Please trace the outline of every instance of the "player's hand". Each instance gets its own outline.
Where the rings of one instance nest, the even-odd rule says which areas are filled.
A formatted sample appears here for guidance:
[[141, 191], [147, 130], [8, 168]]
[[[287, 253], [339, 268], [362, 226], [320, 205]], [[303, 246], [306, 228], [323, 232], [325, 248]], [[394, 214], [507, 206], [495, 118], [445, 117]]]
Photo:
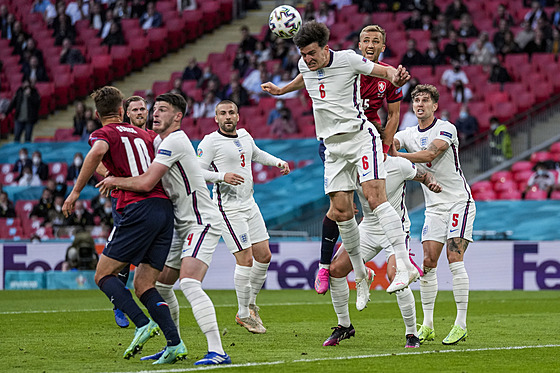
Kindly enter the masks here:
[[72, 191], [65, 201], [62, 207], [62, 211], [64, 215], [66, 218], [70, 216], [73, 213], [76, 200], [79, 198], [79, 194], [73, 191]]
[[284, 161], [282, 161], [278, 166], [281, 170], [281, 174], [284, 175], [288, 175], [291, 171], [288, 163]]
[[225, 182], [232, 185], [239, 185], [243, 183], [244, 182], [244, 178], [241, 176], [237, 174], [230, 172], [229, 172], [224, 175], [224, 182]]
[[436, 182], [431, 182], [430, 184], [429, 182], [427, 186], [429, 190], [435, 193], [440, 193], [443, 189], [441, 185]]
[[408, 71], [401, 65], [399, 65], [391, 81], [394, 86], [398, 87], [402, 87], [409, 79], [410, 81], [410, 75]]
[[264, 91], [273, 95], [280, 95], [281, 93], [281, 89], [273, 83], [271, 82], [268, 82], [261, 84], [261, 89]]
[[109, 197], [112, 190], [117, 188], [116, 182], [116, 178], [112, 176], [109, 176], [98, 183], [95, 187], [100, 189], [99, 190], [100, 194]]
[[394, 144], [395, 143], [392, 143], [387, 154], [391, 156], [398, 156], [398, 152]]

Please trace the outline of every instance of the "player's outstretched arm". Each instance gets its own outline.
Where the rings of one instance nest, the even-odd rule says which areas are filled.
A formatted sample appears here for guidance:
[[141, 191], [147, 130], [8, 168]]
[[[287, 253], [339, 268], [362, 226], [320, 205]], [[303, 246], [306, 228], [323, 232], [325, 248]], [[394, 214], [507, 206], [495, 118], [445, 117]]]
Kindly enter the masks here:
[[410, 79], [410, 75], [408, 71], [401, 64], [396, 69], [391, 66], [383, 66], [378, 64], [374, 64], [374, 67], [369, 75], [374, 76], [391, 81], [391, 83], [397, 87], [401, 87]]
[[115, 188], [126, 190], [143, 193], [151, 191], [154, 187], [161, 179], [169, 169], [167, 166], [157, 162], [153, 162], [145, 173], [138, 176], [125, 178], [121, 177], [115, 177], [111, 176], [104, 179], [95, 186], [100, 189], [100, 193], [108, 195], [112, 189], [117, 189]]
[[414, 179], [413, 180], [421, 183], [427, 186], [429, 190], [435, 193], [439, 193], [441, 192], [443, 188], [442, 187], [437, 181], [432, 173], [417, 169], [417, 173]]
[[398, 152], [397, 155], [407, 159], [414, 163], [426, 163], [431, 162], [446, 150], [448, 149], [449, 145], [445, 140], [435, 139], [428, 145], [427, 149], [411, 153], [404, 153]]
[[277, 86], [272, 82], [268, 82], [261, 84], [261, 89], [264, 91], [273, 95], [282, 95], [294, 91], [304, 88], [305, 86], [302, 74], [300, 73], [289, 83], [285, 86], [281, 88]]
[[284, 175], [288, 175], [291, 171], [288, 162], [282, 160], [277, 166], [278, 167], [281, 169], [281, 174]]
[[397, 130], [399, 124], [400, 116], [400, 101], [388, 103], [387, 108], [387, 121], [386, 126], [384, 131], [383, 146], [384, 153], [388, 152], [393, 141], [393, 138]]
[[71, 192], [63, 204], [62, 211], [65, 217], [70, 216], [73, 212], [75, 203], [78, 199], [82, 190], [90, 179], [106, 153], [109, 149], [108, 144], [104, 141], [96, 141], [86, 156], [83, 164], [75, 184]]

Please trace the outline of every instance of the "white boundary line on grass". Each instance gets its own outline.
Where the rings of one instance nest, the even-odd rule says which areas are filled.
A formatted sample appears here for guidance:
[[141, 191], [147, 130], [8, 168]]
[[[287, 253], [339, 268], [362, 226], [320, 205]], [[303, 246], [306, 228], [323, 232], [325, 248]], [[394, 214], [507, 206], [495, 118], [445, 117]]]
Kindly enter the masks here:
[[[253, 363], [205, 366], [180, 369], [157, 370], [158, 373], [164, 373], [187, 372], [214, 369], [222, 369], [242, 367], [264, 366], [273, 365], [314, 362], [319, 361], [347, 360], [384, 357], [417, 355], [447, 353], [468, 352], [498, 351], [509, 350], [516, 350], [542, 348], [547, 348], [560, 347], [560, 344], [550, 344], [546, 345], [513, 346], [505, 347], [495, 347], [472, 349], [461, 349], [429, 351], [421, 351], [394, 353], [364, 355], [337, 357], [333, 357], [310, 359], [300, 359], [289, 361], [280, 361]], [[119, 373], [153, 373], [153, 370], [144, 370], [142, 371], [116, 372]]]

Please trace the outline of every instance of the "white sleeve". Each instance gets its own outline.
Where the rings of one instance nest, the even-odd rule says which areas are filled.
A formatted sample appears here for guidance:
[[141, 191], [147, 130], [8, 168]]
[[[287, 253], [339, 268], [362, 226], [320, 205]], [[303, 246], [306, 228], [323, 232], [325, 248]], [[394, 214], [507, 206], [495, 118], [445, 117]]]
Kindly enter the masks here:
[[396, 158], [399, 162], [399, 168], [404, 180], [412, 180], [416, 177], [417, 173], [417, 169], [415, 165], [413, 163], [406, 159], [401, 157], [396, 157]]
[[161, 142], [158, 147], [154, 161], [155, 162], [162, 164], [170, 168], [175, 163], [181, 159], [185, 153], [184, 147], [176, 142], [171, 138], [168, 137]]
[[366, 58], [359, 55], [355, 53], [348, 53], [347, 55], [348, 61], [350, 65], [357, 73], [361, 74], [370, 75], [372, 71], [376, 64]]
[[434, 140], [437, 139], [443, 140], [449, 144], [450, 146], [453, 142], [454, 141], [458, 141], [457, 138], [457, 131], [456, 127], [452, 124], [448, 122], [443, 122], [438, 128], [439, 133], [435, 136]]
[[262, 164], [262, 165], [273, 166], [279, 167], [283, 160], [272, 155], [264, 151], [257, 147], [253, 139], [251, 138], [252, 147], [253, 152], [252, 157], [252, 162], [256, 162]]
[[199, 164], [202, 169], [202, 171], [205, 181], [213, 183], [224, 182], [225, 172], [221, 172], [213, 171], [211, 167], [211, 163], [213, 162], [215, 154], [215, 148], [211, 139], [210, 139], [208, 135], [203, 138], [203, 139], [198, 146], [197, 153]]

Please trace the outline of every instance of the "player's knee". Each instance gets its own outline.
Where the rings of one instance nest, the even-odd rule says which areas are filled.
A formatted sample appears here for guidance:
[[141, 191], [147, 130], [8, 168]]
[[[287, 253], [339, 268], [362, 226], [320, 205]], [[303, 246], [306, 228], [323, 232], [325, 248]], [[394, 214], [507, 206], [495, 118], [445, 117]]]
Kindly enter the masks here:
[[437, 265], [437, 259], [426, 256], [423, 260], [423, 266], [427, 268], [435, 268]]
[[332, 214], [332, 218], [334, 218], [333, 220], [338, 222], [347, 221], [353, 218], [354, 216], [353, 211], [336, 209], [333, 209]]

